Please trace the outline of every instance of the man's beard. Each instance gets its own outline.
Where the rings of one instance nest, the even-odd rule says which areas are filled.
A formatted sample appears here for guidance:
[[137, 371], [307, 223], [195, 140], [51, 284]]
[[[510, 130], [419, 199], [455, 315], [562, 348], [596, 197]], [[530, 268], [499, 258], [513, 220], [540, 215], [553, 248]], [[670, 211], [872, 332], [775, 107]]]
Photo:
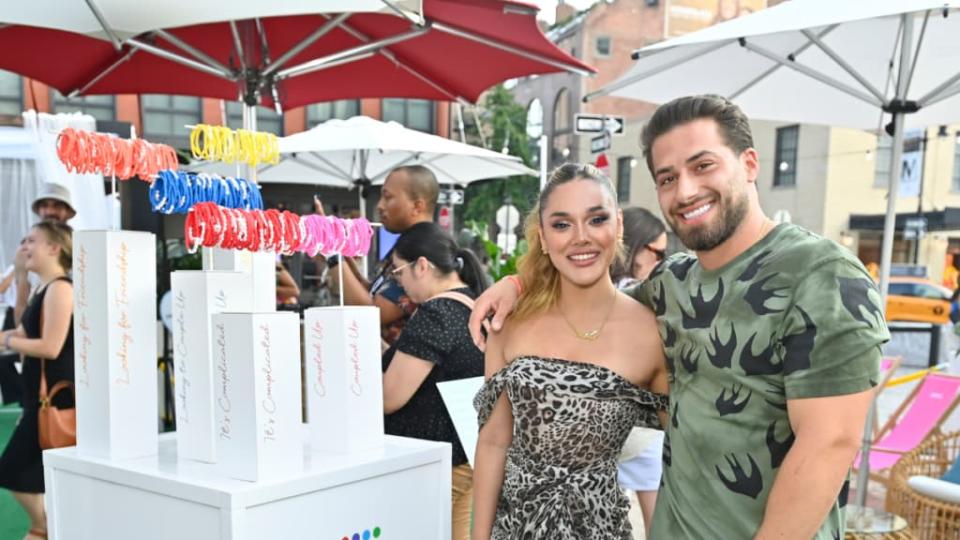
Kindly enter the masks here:
[[749, 205], [747, 195], [742, 193], [739, 198], [717, 208], [721, 211], [719, 218], [715, 224], [698, 226], [685, 230], [681, 230], [677, 227], [678, 219], [669, 220], [671, 227], [685, 247], [694, 251], [710, 251], [723, 243], [731, 237], [745, 218]]

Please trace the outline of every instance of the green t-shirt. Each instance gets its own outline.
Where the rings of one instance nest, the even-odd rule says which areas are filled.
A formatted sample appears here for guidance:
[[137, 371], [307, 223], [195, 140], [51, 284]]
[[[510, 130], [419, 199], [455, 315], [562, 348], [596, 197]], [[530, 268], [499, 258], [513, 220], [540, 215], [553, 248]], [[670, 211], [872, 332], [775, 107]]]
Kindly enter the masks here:
[[[652, 526], [654, 540], [697, 539], [750, 539], [757, 532], [777, 471], [794, 440], [785, 400], [857, 393], [877, 385], [881, 345], [889, 339], [875, 284], [861, 263], [846, 250], [799, 227], [784, 223], [724, 267], [709, 272], [694, 257], [684, 254], [671, 257], [630, 294], [656, 312], [670, 374], [670, 419], [664, 445], [663, 481]], [[840, 494], [815, 539], [829, 540], [844, 536]]]

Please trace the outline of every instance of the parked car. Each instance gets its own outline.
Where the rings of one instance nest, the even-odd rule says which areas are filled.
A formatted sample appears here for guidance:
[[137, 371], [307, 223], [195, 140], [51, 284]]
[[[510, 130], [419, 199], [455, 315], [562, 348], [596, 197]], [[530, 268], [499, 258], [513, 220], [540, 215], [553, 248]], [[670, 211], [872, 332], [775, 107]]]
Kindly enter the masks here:
[[891, 277], [887, 303], [886, 320], [893, 321], [924, 322], [938, 324], [948, 324], [951, 308], [950, 299], [952, 295], [952, 291], [930, 280], [913, 277]]

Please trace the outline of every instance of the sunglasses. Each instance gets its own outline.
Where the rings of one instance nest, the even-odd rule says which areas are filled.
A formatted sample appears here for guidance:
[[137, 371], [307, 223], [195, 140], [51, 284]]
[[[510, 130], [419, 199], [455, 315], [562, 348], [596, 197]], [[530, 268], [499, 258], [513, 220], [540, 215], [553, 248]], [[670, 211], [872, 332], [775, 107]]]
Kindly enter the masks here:
[[644, 248], [649, 251], [656, 255], [658, 261], [664, 260], [666, 256], [666, 251], [659, 249], [653, 247], [649, 245], [645, 245]]

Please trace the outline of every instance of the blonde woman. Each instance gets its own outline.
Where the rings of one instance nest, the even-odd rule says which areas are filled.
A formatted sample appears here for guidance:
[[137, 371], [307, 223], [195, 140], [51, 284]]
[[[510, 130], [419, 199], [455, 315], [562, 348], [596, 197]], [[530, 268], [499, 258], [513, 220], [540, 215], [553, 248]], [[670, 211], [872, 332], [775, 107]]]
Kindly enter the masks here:
[[[46, 516], [43, 503], [44, 483], [41, 449], [39, 445], [38, 418], [41, 362], [45, 363], [44, 369], [48, 388], [53, 388], [59, 381], [74, 381], [73, 337], [72, 332], [73, 288], [68, 274], [72, 263], [72, 232], [69, 226], [55, 221], [43, 221], [33, 227], [20, 249], [24, 251], [26, 269], [40, 278], [41, 286], [28, 303], [19, 328], [0, 333], [0, 344], [24, 356], [22, 375], [23, 389], [23, 414], [0, 459], [0, 486], [10, 490], [29, 516], [31, 527], [25, 539], [46, 538]], [[73, 407], [72, 392], [61, 392], [52, 400], [55, 407]]]
[[537, 539], [633, 538], [627, 515], [629, 504], [617, 481], [617, 456], [634, 425], [660, 427], [666, 403], [667, 370], [653, 313], [616, 290], [608, 269], [621, 250], [622, 218], [611, 182], [592, 165], [565, 164], [554, 171], [527, 220], [526, 235], [530, 250], [520, 263], [520, 280], [526, 287], [518, 306], [500, 333], [490, 335], [484, 360], [487, 381], [476, 399], [481, 428], [477, 448], [474, 481], [474, 540], [518, 538]]

